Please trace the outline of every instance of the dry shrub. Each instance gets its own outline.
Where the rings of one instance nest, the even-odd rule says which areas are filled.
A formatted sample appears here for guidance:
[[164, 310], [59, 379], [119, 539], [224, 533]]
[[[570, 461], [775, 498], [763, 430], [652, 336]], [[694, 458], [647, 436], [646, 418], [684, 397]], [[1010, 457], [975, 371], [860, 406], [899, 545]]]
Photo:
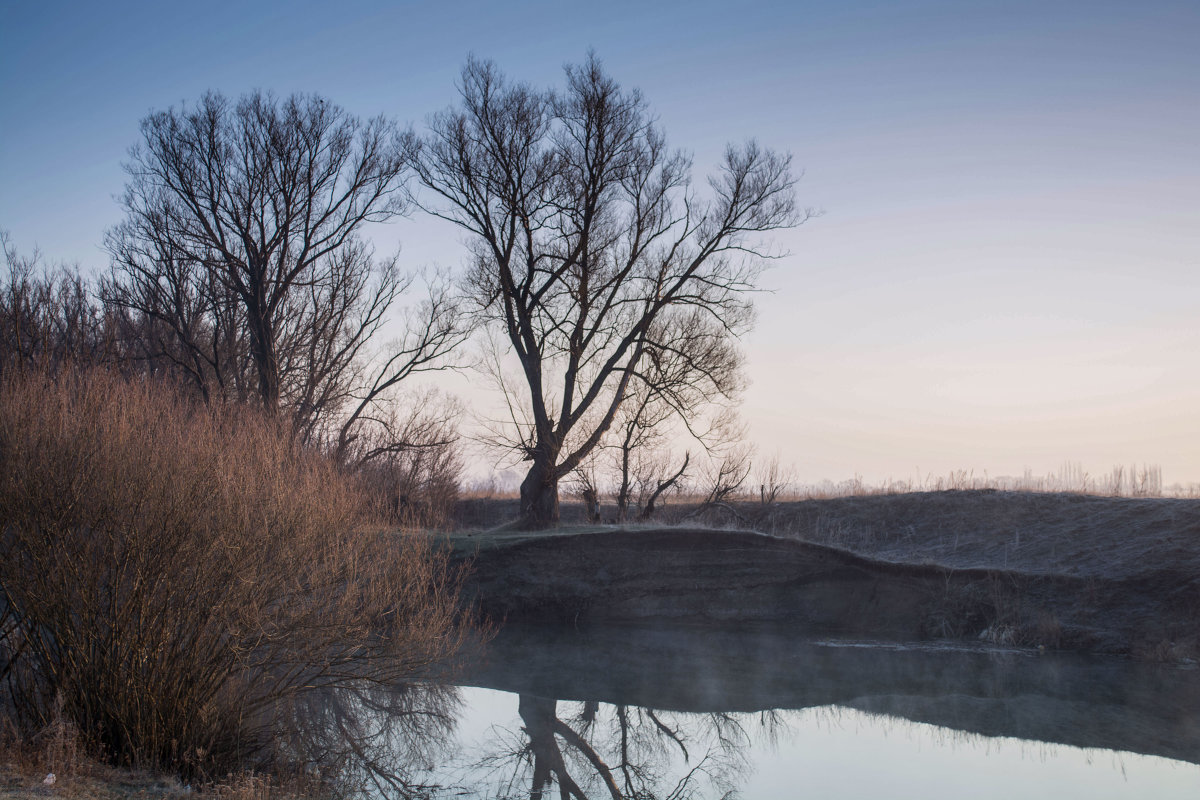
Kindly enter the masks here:
[[457, 453], [448, 447], [428, 451], [412, 450], [390, 457], [386, 460], [361, 466], [356, 469], [356, 478], [363, 491], [372, 499], [372, 511], [387, 524], [408, 530], [445, 530], [450, 524], [459, 498], [458, 487], [455, 477], [459, 474]]
[[118, 763], [214, 775], [279, 759], [270, 749], [275, 727], [304, 692], [367, 684], [391, 684], [419, 676], [455, 652], [465, 632], [456, 615], [455, 577], [420, 539], [370, 531], [362, 497], [328, 459], [293, 448], [286, 432], [259, 412], [225, 405], [197, 406], [159, 382], [128, 382], [100, 370], [46, 377], [34, 375], [7, 379], [0, 391], [0, 673], [10, 711], [26, 732], [44, 728], [54, 717], [55, 698], [93, 747]]
[[56, 782], [70, 779], [89, 771], [91, 764], [86, 757], [79, 732], [75, 725], [63, 715], [61, 702], [55, 704], [53, 719], [41, 729], [29, 732], [25, 735], [14, 726], [11, 720], [0, 717], [0, 763], [19, 775], [36, 776], [36, 780], [43, 780], [49, 774], [53, 774]]
[[1032, 632], [1033, 644], [1058, 650], [1062, 643], [1064, 632], [1062, 624], [1056, 615], [1043, 609], [1038, 614]]
[[343, 428], [340, 435], [327, 440], [326, 449], [354, 475], [365, 496], [369, 498], [371, 513], [383, 523], [412, 530], [445, 529], [459, 500], [459, 486], [464, 468], [458, 423], [464, 412], [462, 404], [456, 398], [433, 389], [389, 394], [371, 404], [369, 411], [356, 419], [351, 429]]

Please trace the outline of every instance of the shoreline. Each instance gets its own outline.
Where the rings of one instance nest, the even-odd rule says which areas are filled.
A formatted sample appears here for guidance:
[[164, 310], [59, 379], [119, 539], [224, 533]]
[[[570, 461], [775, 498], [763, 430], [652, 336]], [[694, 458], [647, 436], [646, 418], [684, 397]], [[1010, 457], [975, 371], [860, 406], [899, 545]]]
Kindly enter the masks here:
[[[832, 515], [851, 507], [865, 526], [876, 515], [875, 547], [842, 547], [802, 538], [803, 530], [786, 535], [694, 525], [641, 527], [579, 526], [540, 532], [501, 531], [451, 534], [448, 540], [459, 563], [471, 563], [464, 601], [490, 619], [589, 624], [656, 622], [687, 626], [762, 623], [789, 626], [794, 635], [872, 639], [884, 642], [982, 641], [1000, 645], [1133, 656], [1142, 660], [1187, 662], [1200, 658], [1200, 501], [1088, 498], [980, 491], [931, 493], [927, 495], [802, 501], [764, 509], [762, 515], [776, 526], [805, 519], [812, 529], [830, 528]], [[1028, 552], [1015, 554], [1009, 568], [996, 564], [996, 543], [982, 541], [989, 527], [1016, 529]], [[1074, 552], [1111, 554], [1102, 570]], [[1098, 508], [1124, 524], [1096, 525]], [[1064, 553], [1055, 560], [1034, 561], [1043, 549]], [[1064, 510], [1088, 514], [1074, 528]], [[945, 558], [949, 537], [955, 538], [954, 559]], [[970, 523], [972, 508], [992, 516]], [[899, 505], [911, 506], [907, 519], [895, 514]], [[1175, 526], [1163, 525], [1163, 508]]]

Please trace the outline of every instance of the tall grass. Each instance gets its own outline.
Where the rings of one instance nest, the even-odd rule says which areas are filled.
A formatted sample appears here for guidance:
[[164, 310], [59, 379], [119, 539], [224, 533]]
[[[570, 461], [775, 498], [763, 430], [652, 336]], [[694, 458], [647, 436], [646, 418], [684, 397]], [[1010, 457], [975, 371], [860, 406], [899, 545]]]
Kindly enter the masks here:
[[0, 674], [5, 703], [21, 728], [32, 731], [52, 720], [57, 705], [97, 749], [119, 763], [213, 775], [281, 758], [270, 750], [277, 726], [307, 692], [410, 680], [452, 655], [465, 633], [456, 613], [454, 576], [419, 538], [383, 534], [366, 513], [363, 495], [328, 459], [296, 449], [288, 433], [260, 412], [224, 404], [198, 405], [158, 381], [122, 379], [101, 370], [8, 375], [0, 388]]

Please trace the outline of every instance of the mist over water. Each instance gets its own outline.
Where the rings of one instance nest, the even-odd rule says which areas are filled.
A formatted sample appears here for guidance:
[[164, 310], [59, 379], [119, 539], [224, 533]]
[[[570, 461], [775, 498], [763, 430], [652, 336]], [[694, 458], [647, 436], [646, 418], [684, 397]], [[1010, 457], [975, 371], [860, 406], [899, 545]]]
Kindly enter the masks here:
[[888, 645], [850, 641], [796, 641], [782, 629], [674, 630], [634, 627], [580, 630], [512, 625], [474, 655], [455, 692], [455, 723], [408, 773], [409, 784], [432, 797], [506, 798], [571, 797], [985, 797], [1194, 798], [1200, 790], [1200, 669], [1108, 658], [955, 645]]

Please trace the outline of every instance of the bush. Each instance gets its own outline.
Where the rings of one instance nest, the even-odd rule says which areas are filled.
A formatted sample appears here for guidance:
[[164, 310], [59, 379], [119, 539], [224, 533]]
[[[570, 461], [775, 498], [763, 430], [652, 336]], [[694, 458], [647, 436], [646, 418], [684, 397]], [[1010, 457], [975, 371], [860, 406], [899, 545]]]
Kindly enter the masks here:
[[454, 575], [420, 538], [381, 533], [366, 515], [363, 496], [329, 459], [294, 448], [288, 432], [256, 410], [220, 404], [201, 406], [157, 381], [127, 381], [98, 369], [58, 375], [8, 375], [0, 389], [0, 668], [10, 712], [24, 730], [36, 730], [53, 717], [57, 703], [93, 745], [119, 763], [210, 775], [280, 759], [271, 749], [274, 728], [306, 692], [398, 682], [422, 675], [455, 651], [466, 630], [456, 616]]
[[462, 413], [461, 404], [453, 398], [433, 392], [404, 397], [410, 411], [401, 414], [398, 403], [363, 425], [353, 444], [342, 453], [342, 458], [372, 501], [372, 512], [387, 523], [411, 529], [445, 529], [449, 524], [459, 497], [459, 487], [464, 467], [456, 425]]

